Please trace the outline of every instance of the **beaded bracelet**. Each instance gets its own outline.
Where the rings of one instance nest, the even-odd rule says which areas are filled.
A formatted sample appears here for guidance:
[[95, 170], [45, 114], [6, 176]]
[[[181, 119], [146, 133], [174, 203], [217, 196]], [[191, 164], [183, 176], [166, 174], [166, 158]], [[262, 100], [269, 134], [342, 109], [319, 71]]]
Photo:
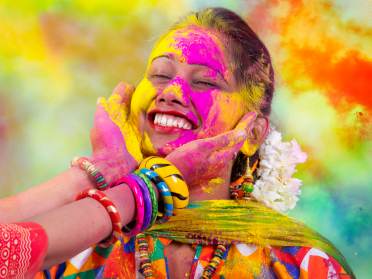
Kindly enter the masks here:
[[77, 196], [76, 201], [88, 197], [94, 199], [100, 203], [105, 208], [109, 215], [112, 225], [112, 234], [101, 242], [98, 244], [103, 247], [106, 248], [113, 244], [120, 238], [121, 234], [121, 221], [120, 215], [116, 207], [113, 203], [102, 191], [95, 189], [92, 189], [82, 192]]
[[152, 212], [151, 221], [149, 227], [151, 227], [155, 222], [157, 217], [158, 211], [158, 203], [155, 191], [153, 188], [153, 184], [150, 179], [139, 171], [135, 171], [135, 174], [141, 178], [146, 185], [149, 191], [152, 204]]
[[141, 168], [140, 172], [147, 176], [156, 186], [160, 193], [162, 197], [164, 209], [164, 213], [163, 215], [157, 222], [161, 224], [167, 222], [170, 217], [172, 216], [173, 212], [173, 201], [170, 190], [166, 183], [162, 180], [160, 176], [156, 173], [155, 172], [145, 168]]
[[140, 272], [142, 273], [145, 278], [153, 278], [153, 272], [152, 265], [148, 250], [148, 243], [146, 239], [146, 236], [142, 233], [141, 233], [137, 235], [136, 239], [138, 247], [139, 253], [140, 268]]
[[144, 202], [144, 219], [141, 231], [145, 231], [146, 229], [150, 227], [152, 214], [152, 202], [148, 188], [144, 181], [138, 176], [134, 174], [130, 174], [130, 175], [137, 183], [141, 190], [143, 196]]
[[85, 171], [93, 182], [95, 183], [97, 189], [102, 190], [104, 190], [108, 188], [108, 184], [105, 179], [101, 172], [85, 157], [75, 157], [71, 162], [71, 166], [76, 166]]
[[203, 279], [207, 279], [212, 278], [216, 270], [226, 255], [227, 248], [223, 245], [219, 244], [217, 246], [213, 256], [209, 263], [205, 268], [201, 277]]
[[136, 204], [136, 221], [132, 228], [131, 229], [131, 224], [124, 226], [123, 227], [123, 231], [126, 236], [131, 237], [141, 232], [143, 224], [144, 224], [144, 200], [142, 192], [139, 186], [134, 178], [130, 176], [125, 176], [114, 183], [117, 185], [122, 184], [124, 183], [128, 185], [132, 192], [134, 196]]

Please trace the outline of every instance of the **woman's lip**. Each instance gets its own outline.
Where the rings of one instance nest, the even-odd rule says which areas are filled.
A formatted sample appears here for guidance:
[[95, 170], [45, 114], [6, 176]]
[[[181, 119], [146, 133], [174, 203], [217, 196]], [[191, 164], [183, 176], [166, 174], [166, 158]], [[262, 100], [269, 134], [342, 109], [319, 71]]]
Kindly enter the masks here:
[[174, 127], [163, 126], [156, 124], [154, 124], [154, 122], [149, 120], [150, 124], [150, 125], [156, 132], [163, 133], [177, 133], [185, 131], [191, 131], [182, 128]]
[[[155, 109], [146, 114], [149, 116], [147, 117], [151, 124], [154, 124], [154, 120], [155, 116], [157, 113], [162, 114], [166, 114], [175, 116], [183, 118], [190, 122], [192, 126], [192, 130], [196, 129], [198, 126], [196, 118], [192, 113], [189, 113], [189, 115], [185, 114], [182, 113], [178, 111], [166, 110], [161, 110]], [[179, 128], [173, 127], [179, 130], [185, 130]], [[165, 127], [168, 128], [170, 127]]]

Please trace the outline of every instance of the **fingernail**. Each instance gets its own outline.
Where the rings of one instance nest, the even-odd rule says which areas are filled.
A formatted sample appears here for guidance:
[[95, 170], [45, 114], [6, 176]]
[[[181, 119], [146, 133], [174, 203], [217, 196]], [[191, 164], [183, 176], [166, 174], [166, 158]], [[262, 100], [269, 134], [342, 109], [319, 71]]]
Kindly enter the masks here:
[[257, 113], [253, 111], [254, 112], [249, 112], [247, 116], [247, 120], [248, 119], [256, 118], [257, 117]]
[[247, 134], [246, 130], [240, 129], [239, 128], [236, 134], [238, 141], [244, 140], [247, 136]]

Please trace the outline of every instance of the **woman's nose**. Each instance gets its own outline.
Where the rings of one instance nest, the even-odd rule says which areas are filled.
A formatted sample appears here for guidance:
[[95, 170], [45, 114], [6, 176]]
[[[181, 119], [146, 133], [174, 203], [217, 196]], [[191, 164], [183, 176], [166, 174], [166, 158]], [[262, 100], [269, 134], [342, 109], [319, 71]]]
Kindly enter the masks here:
[[179, 105], [186, 107], [188, 106], [190, 102], [189, 98], [188, 89], [186, 82], [181, 79], [176, 77], [176, 78], [169, 83], [167, 87], [165, 87], [163, 91], [157, 96], [156, 101], [158, 104], [162, 103], [170, 106]]

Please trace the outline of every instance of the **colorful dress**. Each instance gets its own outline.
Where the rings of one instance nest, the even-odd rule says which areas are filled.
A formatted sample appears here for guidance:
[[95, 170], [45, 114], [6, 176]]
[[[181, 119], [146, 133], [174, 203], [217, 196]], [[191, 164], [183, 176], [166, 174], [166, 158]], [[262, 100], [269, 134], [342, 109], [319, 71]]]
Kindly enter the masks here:
[[[255, 202], [248, 202], [226, 201], [206, 201], [195, 203], [188, 208], [180, 210], [169, 222], [154, 226], [145, 232], [154, 278], [168, 278], [167, 256], [164, 248], [173, 241], [192, 245], [195, 249], [195, 255], [189, 271], [185, 276], [189, 278], [200, 278], [214, 254], [216, 247], [215, 243], [224, 243], [226, 250], [212, 278], [354, 278], [353, 274], [340, 252], [328, 241], [320, 235], [301, 223]], [[88, 249], [63, 264], [46, 271], [36, 278], [144, 278], [140, 272], [138, 242], [133, 238], [119, 241], [112, 247], [104, 248], [97, 246]]]
[[[299, 247], [258, 247], [254, 245], [242, 244], [232, 244], [226, 252], [223, 259], [212, 278], [299, 278], [303, 279], [310, 278], [351, 278], [335, 259], [320, 250], [315, 248]], [[118, 242], [115, 246], [104, 249], [97, 247], [88, 249], [65, 263], [41, 274], [37, 278], [63, 278], [67, 279], [78, 278], [144, 278], [139, 272], [138, 259], [136, 261], [136, 250], [134, 238], [123, 246]], [[147, 236], [154, 273], [154, 277], [159, 279], [168, 278], [167, 271], [167, 257], [164, 253], [164, 247], [169, 245], [170, 241], [162, 238], [154, 238]], [[195, 254], [189, 273], [184, 275], [188, 278], [200, 278], [205, 268], [213, 256], [214, 246], [203, 246], [199, 244], [195, 246]]]

